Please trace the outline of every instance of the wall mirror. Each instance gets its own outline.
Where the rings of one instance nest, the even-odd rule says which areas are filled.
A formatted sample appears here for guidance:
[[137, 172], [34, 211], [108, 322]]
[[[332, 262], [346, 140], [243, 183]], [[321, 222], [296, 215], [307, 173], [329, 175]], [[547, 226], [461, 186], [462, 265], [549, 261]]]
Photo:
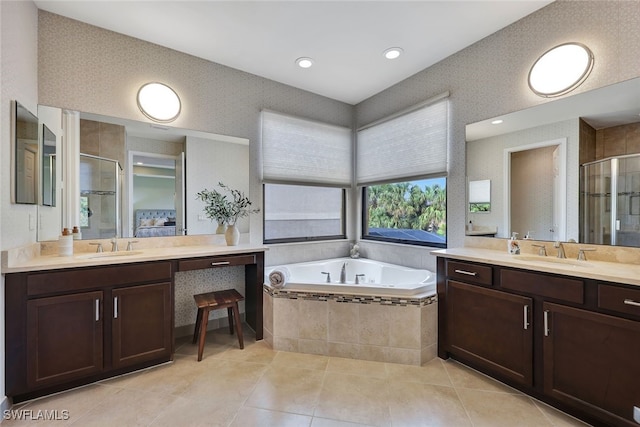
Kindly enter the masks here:
[[491, 180], [476, 180], [474, 181], [469, 181], [468, 192], [468, 198], [469, 212], [479, 213], [480, 212], [491, 212]]
[[42, 126], [42, 155], [41, 159], [42, 169], [42, 205], [46, 206], [55, 207], [56, 205], [56, 177], [57, 166], [56, 162], [57, 158], [56, 153], [56, 136], [44, 123]]
[[[466, 125], [467, 176], [470, 181], [491, 179], [493, 195], [491, 212], [481, 215], [474, 212], [467, 212], [468, 220], [478, 225], [498, 228], [497, 237], [509, 237], [511, 231], [517, 231], [522, 238], [528, 232], [537, 240], [573, 240], [588, 243], [615, 244], [605, 237], [598, 241], [588, 240], [585, 236], [600, 226], [583, 219], [585, 207], [597, 205], [596, 199], [605, 192], [599, 191], [590, 196], [584, 192], [585, 184], [580, 184], [581, 166], [612, 156], [622, 145], [624, 156], [640, 152], [640, 82], [640, 77], [630, 80], [548, 102], [534, 107]], [[550, 211], [542, 214], [550, 218], [543, 226], [521, 218], [511, 207], [514, 193], [523, 200], [542, 190], [543, 185], [514, 188], [505, 153], [524, 151], [527, 146], [543, 145], [565, 140], [566, 152], [564, 160], [557, 157], [555, 167], [552, 153], [545, 168], [536, 167], [524, 176], [529, 184], [542, 182], [541, 175], [551, 184], [543, 187], [555, 188], [555, 194], [545, 194]], [[640, 209], [638, 215], [628, 215], [622, 219], [607, 219], [613, 228], [630, 229], [640, 232]], [[633, 206], [640, 198], [630, 198], [624, 212], [635, 212]], [[640, 239], [619, 239], [618, 244], [636, 246], [633, 242]], [[515, 169], [522, 171], [532, 165], [524, 159]], [[640, 182], [640, 171], [625, 183]], [[562, 166], [567, 177], [554, 177]], [[640, 192], [640, 188], [635, 190], [622, 186], [621, 192]], [[557, 235], [563, 221], [565, 231]], [[604, 178], [595, 177], [591, 180], [605, 182]], [[559, 211], [553, 208], [563, 205], [565, 210]], [[519, 230], [510, 230], [516, 223]], [[626, 138], [620, 138], [626, 131]], [[534, 206], [541, 204], [534, 201]]]
[[12, 202], [22, 204], [38, 204], [39, 175], [38, 171], [39, 159], [39, 125], [37, 117], [18, 102], [14, 103], [14, 113], [13, 128], [14, 132], [13, 149], [13, 169], [14, 169], [12, 190], [14, 195]]
[[[67, 125], [63, 131], [66, 141], [75, 140], [74, 147], [65, 155], [73, 157], [65, 164], [77, 169], [77, 173], [64, 175], [73, 177], [74, 185], [64, 184], [66, 188], [78, 190], [65, 194], [65, 206], [72, 212], [67, 222], [78, 222], [83, 239], [92, 239], [117, 237], [134, 238], [180, 235], [214, 234], [217, 224], [204, 216], [202, 201], [196, 200], [195, 194], [205, 188], [212, 189], [220, 182], [249, 194], [249, 143], [248, 139], [86, 113], [65, 111]], [[249, 233], [249, 220], [245, 219], [238, 224], [242, 233]]]

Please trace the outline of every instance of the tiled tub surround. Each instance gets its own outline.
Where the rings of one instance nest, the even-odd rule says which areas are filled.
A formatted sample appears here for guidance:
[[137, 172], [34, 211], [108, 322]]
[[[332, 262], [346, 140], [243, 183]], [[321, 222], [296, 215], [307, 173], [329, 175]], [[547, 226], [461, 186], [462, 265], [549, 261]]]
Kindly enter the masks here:
[[276, 350], [297, 352], [412, 365], [420, 365], [434, 358], [437, 350], [437, 302], [435, 294], [411, 297], [387, 297], [364, 295], [353, 295], [289, 290], [285, 288], [275, 289], [265, 283], [263, 292], [264, 332], [265, 340]]

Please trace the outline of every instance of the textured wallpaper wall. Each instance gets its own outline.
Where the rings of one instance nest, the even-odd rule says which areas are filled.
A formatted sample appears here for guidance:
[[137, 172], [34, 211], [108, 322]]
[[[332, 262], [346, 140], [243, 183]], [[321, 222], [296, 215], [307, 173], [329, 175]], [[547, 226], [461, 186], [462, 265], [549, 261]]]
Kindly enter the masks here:
[[[451, 141], [449, 157], [448, 202], [448, 243], [450, 247], [461, 246], [464, 240], [465, 210], [465, 125], [549, 101], [533, 94], [527, 87], [527, 75], [530, 67], [539, 56], [553, 46], [570, 41], [579, 41], [590, 47], [595, 57], [594, 69], [586, 82], [574, 92], [578, 93], [640, 76], [640, 1], [565, 1], [559, 0], [521, 20], [372, 97], [356, 106], [356, 125], [361, 126], [446, 91], [450, 91], [451, 109], [450, 119]], [[426, 249], [395, 246], [392, 256], [427, 266], [435, 266], [434, 260], [423, 255]], [[363, 253], [384, 256], [387, 250], [374, 243], [363, 243]]]

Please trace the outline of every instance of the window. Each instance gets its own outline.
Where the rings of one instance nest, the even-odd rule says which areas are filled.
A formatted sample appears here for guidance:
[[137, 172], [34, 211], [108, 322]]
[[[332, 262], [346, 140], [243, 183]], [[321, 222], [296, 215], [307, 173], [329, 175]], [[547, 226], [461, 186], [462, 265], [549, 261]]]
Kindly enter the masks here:
[[362, 238], [369, 239], [441, 247], [446, 247], [446, 183], [448, 156], [448, 94], [444, 94], [404, 111], [359, 129], [357, 133], [357, 152], [356, 173], [357, 185], [363, 187]]
[[367, 239], [439, 247], [446, 247], [446, 177], [424, 179], [368, 186], [363, 188], [363, 238]]
[[264, 184], [264, 243], [271, 243], [318, 240], [341, 238], [345, 238], [345, 189], [339, 188], [299, 185], [273, 184]]
[[262, 159], [264, 190], [264, 243], [275, 243], [346, 238], [345, 223], [346, 188], [350, 188], [353, 174], [352, 137], [351, 129], [263, 110], [261, 117], [262, 121]]

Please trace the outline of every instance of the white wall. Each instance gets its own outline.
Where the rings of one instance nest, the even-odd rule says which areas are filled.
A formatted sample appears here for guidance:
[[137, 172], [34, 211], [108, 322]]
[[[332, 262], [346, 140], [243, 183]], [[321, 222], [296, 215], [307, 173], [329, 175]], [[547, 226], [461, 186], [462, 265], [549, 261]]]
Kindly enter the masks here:
[[[34, 242], [36, 237], [36, 228], [29, 228], [29, 216], [35, 217], [38, 209], [32, 205], [11, 205], [9, 186], [12, 181], [10, 175], [11, 141], [11, 100], [17, 100], [33, 113], [37, 113], [38, 96], [37, 73], [37, 9], [31, 1], [0, 1], [0, 8], [0, 173], [0, 244], [0, 250]], [[6, 409], [8, 402], [6, 398], [2, 398], [5, 394], [5, 351], [4, 276], [0, 280], [0, 399], [0, 409]]]

